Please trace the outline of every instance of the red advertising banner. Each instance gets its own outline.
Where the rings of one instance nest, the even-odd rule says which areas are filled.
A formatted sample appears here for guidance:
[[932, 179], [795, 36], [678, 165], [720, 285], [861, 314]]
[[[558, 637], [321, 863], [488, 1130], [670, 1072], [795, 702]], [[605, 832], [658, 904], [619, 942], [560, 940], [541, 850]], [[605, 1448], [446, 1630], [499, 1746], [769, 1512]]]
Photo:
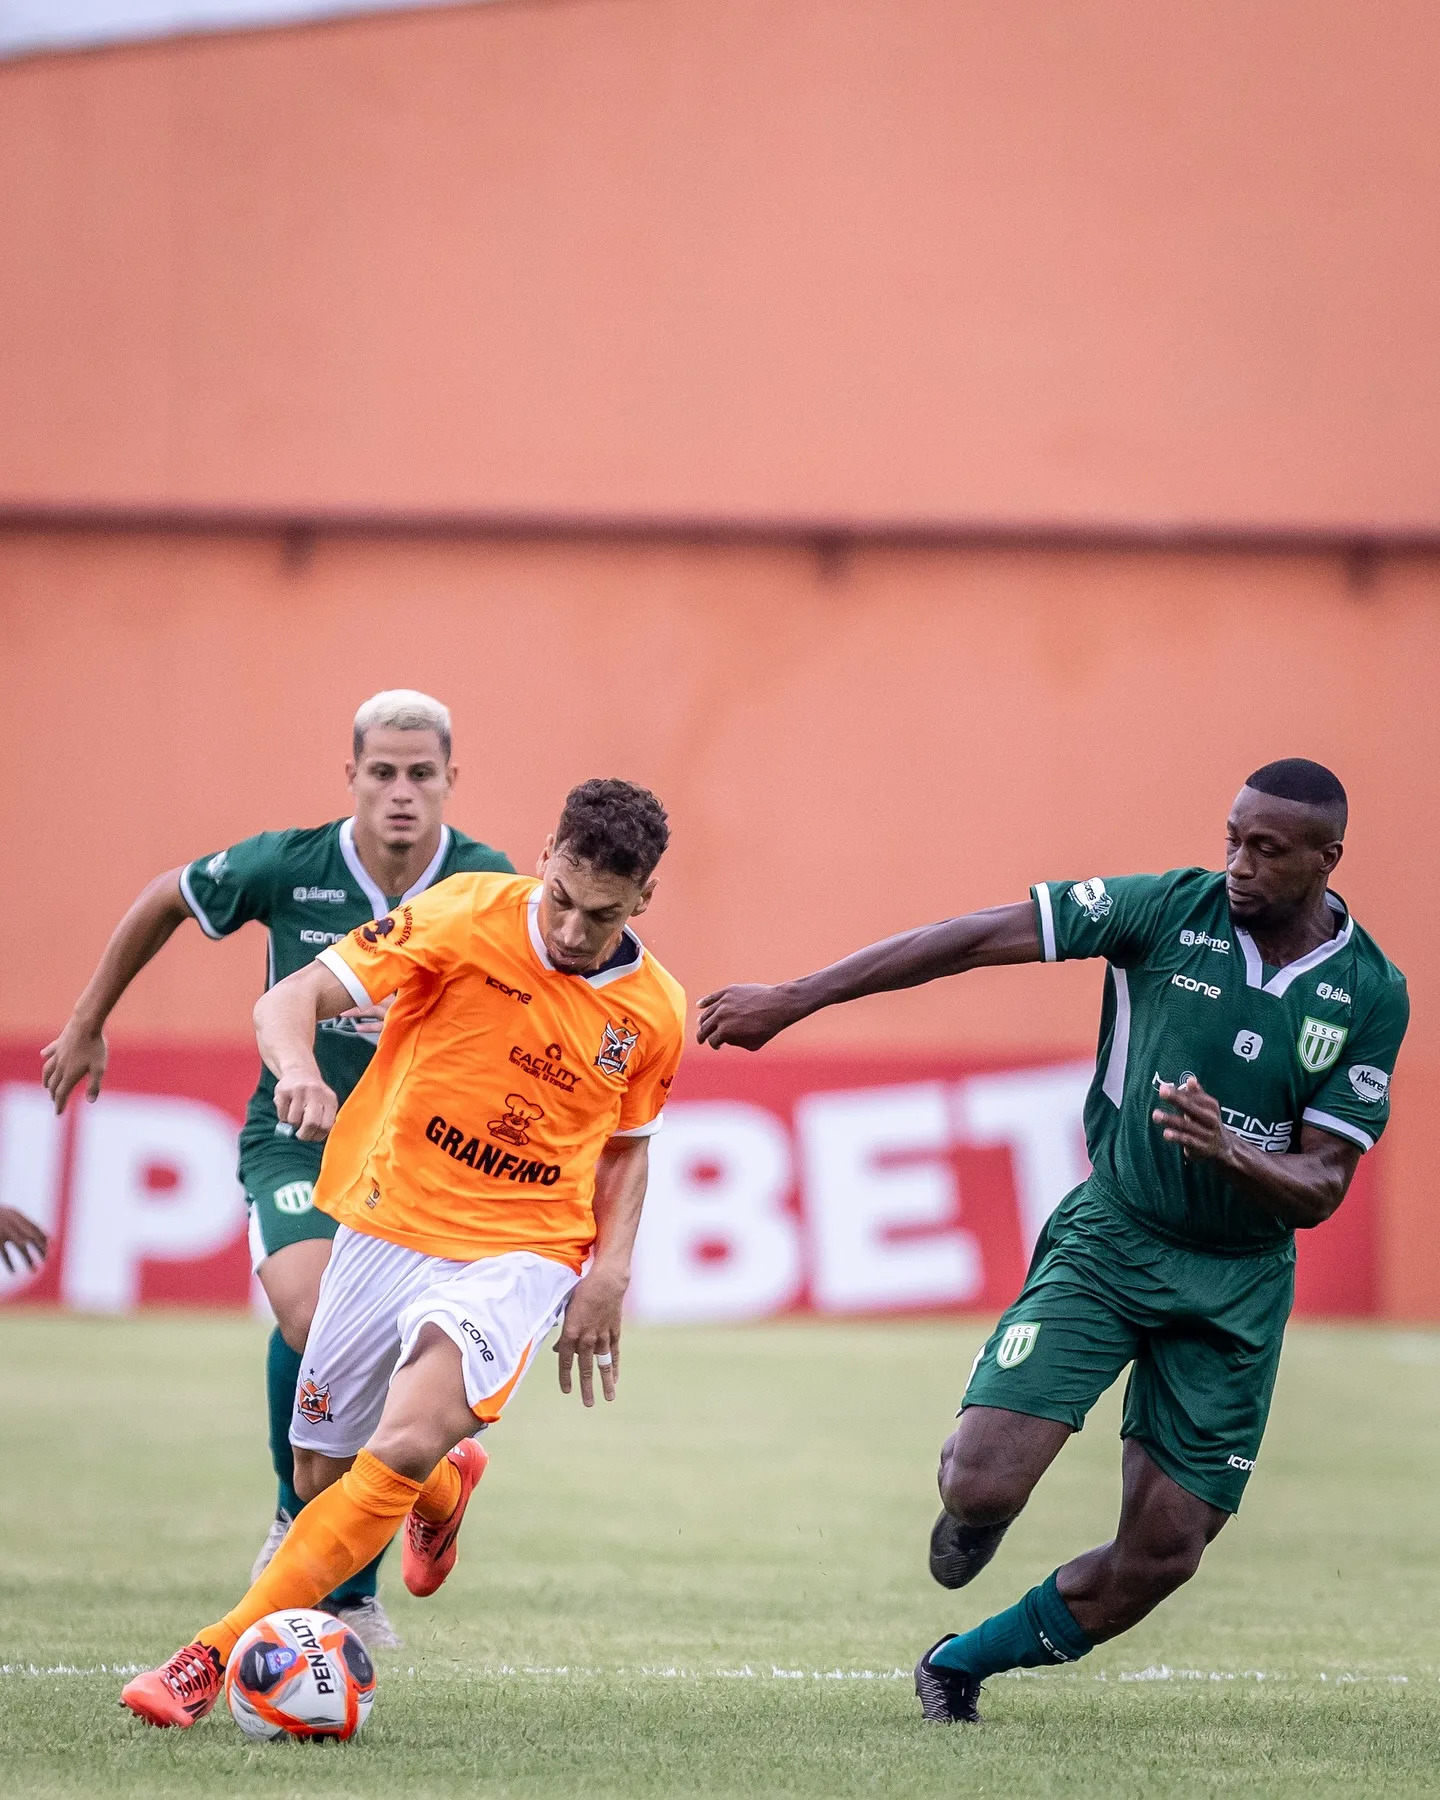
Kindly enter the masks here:
[[[1092, 1068], [1088, 1059], [1044, 1058], [784, 1056], [695, 1053], [687, 1059], [652, 1151], [651, 1183], [630, 1298], [637, 1318], [682, 1322], [755, 1319], [790, 1313], [856, 1315], [1002, 1309], [1018, 1290], [1034, 1239], [1055, 1203], [1087, 1173], [1080, 1111]], [[242, 1307], [253, 1303], [243, 1197], [235, 1177], [235, 1137], [257, 1069], [253, 1051], [236, 1047], [118, 1047], [102, 1095], [93, 1106], [79, 1099], [57, 1120], [38, 1079], [38, 1044], [0, 1046], [0, 1201], [26, 1211], [53, 1234], [50, 1260], [38, 1275], [0, 1273], [0, 1299], [115, 1313], [153, 1302]], [[1341, 1213], [1319, 1230], [1300, 1234], [1297, 1311], [1330, 1316], [1372, 1315], [1377, 1305], [1377, 1152], [1365, 1158]]]

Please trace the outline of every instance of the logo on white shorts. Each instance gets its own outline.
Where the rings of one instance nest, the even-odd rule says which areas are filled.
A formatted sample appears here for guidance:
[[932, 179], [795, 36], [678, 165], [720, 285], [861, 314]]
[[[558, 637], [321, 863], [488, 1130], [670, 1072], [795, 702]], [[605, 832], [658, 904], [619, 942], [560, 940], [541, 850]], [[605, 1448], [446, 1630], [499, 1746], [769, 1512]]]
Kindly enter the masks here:
[[996, 1350], [996, 1363], [999, 1368], [1008, 1370], [1025, 1361], [1032, 1353], [1040, 1328], [1040, 1323], [1022, 1323], [1008, 1326]]
[[332, 1421], [330, 1406], [330, 1385], [319, 1386], [311, 1379], [307, 1377], [301, 1383], [297, 1391], [296, 1406], [302, 1417], [312, 1424]]

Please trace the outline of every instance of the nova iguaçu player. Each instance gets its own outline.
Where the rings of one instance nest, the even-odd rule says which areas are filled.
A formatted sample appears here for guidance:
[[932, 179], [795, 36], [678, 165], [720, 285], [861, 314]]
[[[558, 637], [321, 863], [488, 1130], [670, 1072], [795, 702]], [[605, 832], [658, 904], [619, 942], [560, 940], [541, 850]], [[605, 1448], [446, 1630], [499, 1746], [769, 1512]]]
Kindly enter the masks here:
[[1409, 1017], [1405, 980], [1328, 885], [1342, 851], [1348, 803], [1337, 777], [1308, 759], [1283, 759], [1251, 774], [1228, 816], [1226, 869], [1035, 884], [1030, 900], [903, 933], [793, 984], [728, 987], [700, 1001], [700, 1041], [757, 1049], [788, 1025], [825, 1006], [985, 966], [1094, 957], [1107, 963], [1096, 1074], [1084, 1110], [1092, 1176], [1062, 1201], [1037, 1243], [1025, 1286], [977, 1357], [939, 1472], [944, 1510], [931, 1537], [930, 1570], [945, 1587], [962, 1587], [987, 1563], [1046, 1468], [1126, 1364], [1122, 1507], [1115, 1540], [1064, 1565], [1010, 1609], [930, 1647], [915, 1670], [925, 1719], [973, 1723], [982, 1680], [1004, 1670], [1073, 1661], [1134, 1625], [1196, 1571], [1205, 1548], [1236, 1510], [1259, 1453], [1293, 1292], [1294, 1233], [1328, 1219], [1388, 1120], [1391, 1076]]
[[[628, 927], [648, 905], [669, 829], [656, 797], [626, 782], [600, 780], [573, 789], [541, 860], [540, 880], [480, 874], [456, 876], [357, 931], [267, 992], [256, 1006], [257, 1041], [274, 1081], [274, 1111], [306, 1141], [328, 1136], [315, 1204], [340, 1225], [307, 1345], [291, 1430], [298, 1488], [309, 1502], [241, 1603], [162, 1665], [127, 1684], [122, 1701], [147, 1723], [187, 1727], [213, 1707], [232, 1647], [249, 1626], [277, 1609], [309, 1606], [380, 1553], [404, 1523], [403, 1574], [412, 1593], [433, 1594], [453, 1568], [461, 1519], [487, 1459], [473, 1433], [498, 1418], [545, 1336], [561, 1318], [559, 1385], [568, 1394], [577, 1360], [582, 1400], [590, 1406], [597, 1367], [606, 1400], [615, 1397], [623, 1299], [647, 1181], [648, 1154], [683, 1048], [685, 994]], [[340, 1110], [313, 1052], [317, 1022], [395, 994], [375, 1059]]]
[[[267, 831], [155, 878], [121, 920], [63, 1032], [43, 1053], [43, 1078], [59, 1112], [82, 1082], [91, 1101], [99, 1094], [106, 1067], [105, 1023], [121, 995], [181, 923], [193, 918], [207, 937], [220, 940], [252, 920], [268, 930], [267, 987], [310, 963], [319, 951], [455, 872], [514, 871], [508, 857], [444, 824], [443, 813], [456, 779], [448, 708], [414, 690], [388, 690], [365, 702], [355, 716], [347, 781], [356, 801], [353, 817], [308, 829]], [[276, 1516], [255, 1564], [257, 1575], [299, 1512], [289, 1434], [300, 1361], [337, 1224], [312, 1204], [323, 1151], [275, 1115], [273, 1074], [264, 1066], [240, 1135], [239, 1176], [249, 1205], [251, 1259], [278, 1322], [268, 1345], [266, 1370], [271, 1452], [279, 1486]], [[353, 1089], [373, 1057], [383, 1013], [368, 1005], [324, 1021], [315, 1036], [315, 1054], [327, 1082], [342, 1098]], [[328, 1604], [374, 1649], [399, 1645], [377, 1595], [377, 1567], [361, 1570]]]

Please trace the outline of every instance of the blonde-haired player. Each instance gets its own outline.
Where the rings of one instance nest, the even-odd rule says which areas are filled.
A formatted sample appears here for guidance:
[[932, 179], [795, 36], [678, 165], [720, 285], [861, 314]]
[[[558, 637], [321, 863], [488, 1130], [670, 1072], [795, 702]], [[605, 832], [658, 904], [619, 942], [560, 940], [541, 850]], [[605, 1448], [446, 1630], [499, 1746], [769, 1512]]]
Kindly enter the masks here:
[[[155, 877], [120, 921], [66, 1027], [43, 1052], [43, 1078], [59, 1113], [82, 1082], [89, 1100], [97, 1098], [106, 1069], [105, 1021], [127, 987], [181, 924], [193, 919], [207, 938], [220, 940], [253, 921], [268, 932], [267, 986], [312, 962], [318, 950], [452, 874], [483, 869], [514, 873], [507, 856], [445, 824], [443, 814], [456, 780], [449, 711], [439, 700], [413, 689], [389, 689], [363, 702], [354, 718], [346, 777], [355, 803], [352, 817], [309, 828], [264, 832]], [[336, 1225], [312, 1205], [322, 1152], [275, 1112], [271, 1070], [263, 1068], [240, 1135], [238, 1173], [247, 1198], [252, 1264], [277, 1319], [265, 1356], [271, 1454], [278, 1482], [276, 1514], [251, 1574], [258, 1574], [300, 1510], [288, 1433], [303, 1350]], [[366, 1069], [380, 1033], [374, 1010], [324, 1020], [314, 1037], [314, 1054], [326, 1082], [343, 1101]], [[376, 1591], [378, 1569], [372, 1566], [359, 1572], [327, 1602], [374, 1649], [399, 1644]]]
[[[595, 1368], [607, 1400], [616, 1392], [622, 1302], [646, 1185], [648, 1150], [682, 1051], [685, 994], [628, 928], [649, 903], [669, 827], [655, 796], [624, 781], [589, 781], [572, 791], [540, 862], [540, 878], [458, 875], [356, 932], [266, 994], [256, 1006], [257, 1041], [275, 1078], [274, 1109], [304, 1139], [329, 1135], [315, 1204], [340, 1223], [306, 1350], [292, 1431], [297, 1488], [309, 1500], [266, 1569], [233, 1611], [123, 1690], [122, 1701], [149, 1724], [188, 1726], [214, 1706], [231, 1649], [249, 1625], [278, 1609], [311, 1605], [378, 1554], [404, 1522], [403, 1575], [412, 1593], [432, 1594], [453, 1567], [460, 1521], [487, 1459], [472, 1434], [498, 1417], [547, 1333], [561, 1319], [559, 1383], [568, 1394], [577, 1358], [582, 1398], [592, 1405]], [[312, 1053], [316, 1022], [396, 994], [374, 1061], [340, 1112]]]

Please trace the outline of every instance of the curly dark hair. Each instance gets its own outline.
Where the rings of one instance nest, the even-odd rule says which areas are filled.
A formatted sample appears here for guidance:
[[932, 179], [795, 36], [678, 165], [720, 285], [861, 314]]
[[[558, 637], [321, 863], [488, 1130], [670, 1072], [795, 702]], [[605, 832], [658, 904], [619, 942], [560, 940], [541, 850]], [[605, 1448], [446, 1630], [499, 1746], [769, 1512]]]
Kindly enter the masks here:
[[658, 798], [647, 789], [620, 779], [596, 778], [582, 782], [568, 793], [555, 833], [556, 847], [600, 870], [643, 884], [651, 876], [669, 842], [668, 816]]

